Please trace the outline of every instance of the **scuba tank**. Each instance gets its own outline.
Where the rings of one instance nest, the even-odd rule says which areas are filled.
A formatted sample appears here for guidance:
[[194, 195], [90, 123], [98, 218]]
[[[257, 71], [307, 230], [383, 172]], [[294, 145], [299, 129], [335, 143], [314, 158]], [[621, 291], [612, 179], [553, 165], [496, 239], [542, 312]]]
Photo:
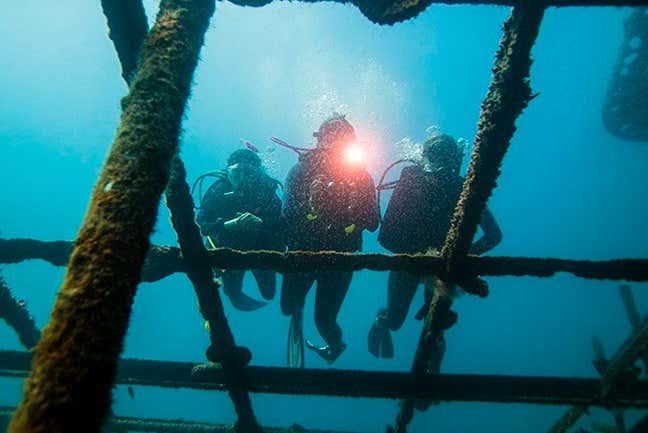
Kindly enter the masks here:
[[403, 169], [400, 178], [397, 182], [382, 184], [382, 188], [393, 185], [393, 193], [383, 216], [377, 241], [388, 250], [394, 253], [413, 253], [424, 252], [431, 248], [438, 248], [444, 240], [462, 185], [461, 178], [456, 175], [456, 181], [452, 179], [441, 179], [434, 173], [425, 171], [421, 165], [417, 164]]
[[[194, 182], [191, 189], [190, 193], [193, 198], [197, 188], [198, 194], [197, 201], [194, 201], [194, 207], [196, 209], [201, 209], [202, 203], [204, 197], [204, 193], [203, 186], [206, 178], [212, 178], [216, 181], [223, 180], [228, 176], [224, 170], [216, 170], [214, 171], [207, 172], [199, 176]], [[195, 203], [199, 203], [197, 206]]]
[[[376, 190], [376, 195], [377, 205], [380, 212], [381, 206], [381, 199], [382, 191], [393, 189], [397, 186], [398, 180], [385, 183], [385, 179], [387, 175], [391, 169], [399, 164], [408, 162], [414, 164], [418, 163], [414, 160], [410, 159], [399, 159], [388, 166], [383, 172], [380, 178], [378, 183], [375, 188]], [[380, 218], [382, 222], [382, 215]]]

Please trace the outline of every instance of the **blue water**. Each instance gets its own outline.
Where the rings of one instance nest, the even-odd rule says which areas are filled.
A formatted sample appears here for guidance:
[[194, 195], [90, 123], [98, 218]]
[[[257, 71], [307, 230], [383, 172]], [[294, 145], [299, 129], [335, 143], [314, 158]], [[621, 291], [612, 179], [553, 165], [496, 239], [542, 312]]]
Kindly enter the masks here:
[[[493, 57], [508, 9], [492, 7], [431, 7], [416, 19], [387, 28], [371, 24], [352, 6], [279, 2], [261, 9], [240, 8], [220, 1], [208, 32], [184, 126], [182, 153], [191, 181], [204, 171], [222, 168], [227, 154], [248, 138], [264, 150], [273, 134], [298, 145], [309, 145], [312, 131], [334, 110], [347, 113], [360, 135], [375, 148], [369, 167], [375, 178], [396, 155], [394, 144], [404, 137], [423, 141], [426, 127], [436, 125], [454, 136], [474, 138], [480, 104], [487, 90]], [[518, 120], [518, 127], [490, 205], [504, 232], [504, 241], [490, 254], [602, 259], [648, 256], [648, 205], [648, 145], [617, 140], [602, 128], [600, 110], [622, 35], [622, 19], [630, 10], [613, 8], [548, 10], [533, 52], [532, 87], [540, 94]], [[4, 7], [0, 19], [0, 194], [3, 199], [0, 226], [2, 237], [30, 237], [45, 240], [74, 239], [86, 208], [90, 192], [119, 123], [119, 102], [126, 89], [98, 2], [23, 0]], [[609, 355], [630, 334], [630, 328], [617, 292], [617, 281], [595, 282], [560, 274], [553, 278], [492, 278], [488, 299], [463, 296], [456, 304], [460, 322], [448, 332], [443, 372], [594, 377], [590, 337], [600, 336]], [[124, 357], [202, 362], [208, 341], [192, 290], [185, 276], [174, 276], [154, 284], [141, 284], [136, 297]], [[308, 427], [363, 432], [383, 431], [386, 423], [393, 422], [397, 409], [395, 401], [254, 395], [253, 404], [263, 425], [287, 425], [297, 422]], [[376, 360], [366, 352], [366, 334], [378, 308], [386, 302], [386, 274], [357, 272], [339, 318], [349, 347], [334, 368], [408, 371], [421, 325], [412, 318], [394, 335], [397, 352], [394, 361]], [[415, 416], [412, 432], [546, 432], [565, 408], [545, 406], [449, 403]], [[135, 387], [135, 400], [119, 385], [114, 392], [114, 410], [117, 415], [181, 418], [213, 422], [234, 422], [233, 408], [224, 393]], [[287, 324], [276, 303], [256, 313], [240, 313], [225, 305], [238, 342], [253, 349], [253, 365], [284, 365]], [[37, 261], [2, 268], [17, 297], [25, 299], [40, 328], [45, 324], [64, 270]], [[19, 380], [0, 379], [0, 405], [16, 405], [21, 397]], [[278, 148], [272, 155], [271, 173], [283, 179], [296, 155]], [[176, 243], [163, 205], [152, 241], [157, 244]], [[0, 325], [0, 349], [22, 349], [12, 330]], [[648, 312], [647, 284], [633, 284], [640, 312]], [[593, 421], [612, 423], [611, 414], [595, 409], [579, 424], [588, 428]], [[305, 334], [313, 337], [312, 295], [307, 302]], [[366, 250], [383, 252], [371, 234], [365, 237]], [[325, 363], [308, 353], [306, 366], [326, 368]], [[156, 1], [146, 0], [149, 19], [155, 16]], [[637, 412], [628, 412], [628, 422], [637, 418]], [[420, 292], [413, 305], [423, 301]]]

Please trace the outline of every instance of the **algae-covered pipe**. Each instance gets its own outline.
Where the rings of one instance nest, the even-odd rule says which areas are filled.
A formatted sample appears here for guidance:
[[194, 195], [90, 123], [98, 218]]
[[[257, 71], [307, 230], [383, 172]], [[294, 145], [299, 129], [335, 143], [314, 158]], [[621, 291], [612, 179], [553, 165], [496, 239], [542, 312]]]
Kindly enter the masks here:
[[145, 38], [148, 32], [148, 25], [145, 10], [141, 0], [101, 0], [101, 5], [109, 27], [109, 36], [114, 45], [122, 67], [122, 76], [128, 85], [130, 84], [136, 71], [138, 55]]
[[0, 319], [3, 319], [10, 327], [14, 329], [21, 343], [26, 349], [30, 349], [36, 345], [40, 337], [40, 332], [25, 306], [21, 301], [16, 300], [12, 294], [10, 288], [0, 274]]
[[[483, 210], [495, 186], [501, 164], [515, 130], [515, 121], [532, 97], [528, 78], [531, 64], [531, 50], [536, 40], [545, 10], [541, 3], [525, 1], [513, 9], [511, 14], [504, 24], [488, 93], [482, 104], [476, 139], [469, 169], [441, 254], [446, 261], [447, 272], [451, 282], [466, 279], [458, 272], [468, 252]], [[430, 303], [413, 362], [412, 373], [416, 378], [426, 374], [428, 364], [435, 346], [435, 341], [441, 330], [439, 325], [440, 315], [446, 314], [451, 302], [448, 292], [451, 288], [449, 284], [439, 281], [436, 287], [433, 299]], [[415, 401], [408, 399], [402, 401], [393, 432], [404, 433], [413, 416]]]
[[[345, 4], [351, 3], [357, 7], [366, 18], [375, 23], [383, 25], [390, 25], [414, 18], [432, 4], [443, 5], [449, 5], [518, 6], [524, 4], [525, 0], [298, 0], [306, 3], [335, 2]], [[531, 0], [531, 2], [539, 6], [554, 7], [577, 7], [600, 6], [640, 6], [648, 4], [648, 0]], [[275, 0], [230, 0], [230, 2], [242, 6], [261, 7], [271, 3]]]
[[202, 238], [194, 219], [193, 200], [186, 179], [186, 170], [179, 156], [172, 161], [170, 179], [166, 194], [166, 202], [171, 214], [171, 221], [178, 238], [182, 253], [185, 259], [187, 274], [195, 290], [202, 315], [210, 324], [210, 338], [216, 359], [221, 364], [226, 379], [228, 391], [237, 413], [237, 431], [241, 433], [250, 433], [263, 431], [253, 412], [249, 393], [242, 383], [244, 373], [242, 368], [250, 358], [238, 356], [242, 353], [247, 353], [247, 349], [237, 348], [224, 309], [217, 285], [214, 281], [208, 253], [202, 242]]
[[447, 266], [451, 278], [457, 278], [456, 271], [468, 253], [486, 204], [496, 186], [500, 171], [500, 167], [516, 128], [515, 121], [533, 97], [528, 78], [531, 64], [530, 51], [537, 37], [544, 10], [542, 4], [531, 1], [523, 1], [522, 5], [514, 8], [511, 16], [504, 25], [504, 32], [496, 58], [488, 94], [482, 103], [479, 123], [469, 168], [441, 254], [448, 261]]
[[139, 67], [129, 93], [122, 102], [122, 116], [115, 140], [96, 185], [49, 322], [35, 351], [31, 374], [25, 382], [23, 399], [8, 429], [12, 433], [43, 433], [98, 432], [109, 412], [111, 391], [130, 316], [132, 303], [156, 218], [160, 197], [168, 181], [171, 160], [177, 151], [181, 123], [199, 53], [214, 6], [213, 0], [163, 0], [154, 26], [144, 44]]

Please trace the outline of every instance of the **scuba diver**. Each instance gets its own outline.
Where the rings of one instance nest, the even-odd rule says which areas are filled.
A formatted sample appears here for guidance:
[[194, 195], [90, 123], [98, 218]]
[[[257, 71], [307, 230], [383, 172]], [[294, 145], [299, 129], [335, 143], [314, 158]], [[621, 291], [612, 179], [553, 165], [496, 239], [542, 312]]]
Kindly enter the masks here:
[[[243, 251], [252, 250], [267, 250], [284, 251], [281, 221], [281, 202], [277, 192], [281, 183], [265, 173], [261, 159], [253, 146], [248, 143], [248, 148], [236, 150], [228, 157], [226, 169], [207, 173], [199, 177], [194, 184], [194, 188], [199, 185], [200, 205], [196, 220], [200, 228], [202, 235], [206, 237], [208, 248], [225, 247]], [[245, 270], [229, 269], [218, 273], [222, 279], [224, 292], [237, 310], [252, 311], [268, 304], [252, 298], [243, 293], [242, 289]], [[251, 270], [263, 298], [270, 301], [276, 293], [276, 272], [269, 270]], [[202, 196], [202, 183], [206, 177], [212, 177], [217, 179]]]
[[[362, 151], [356, 143], [356, 134], [351, 124], [342, 115], [334, 115], [323, 123], [313, 135], [317, 138], [317, 147], [313, 149], [294, 148], [300, 155], [298, 163], [290, 170], [286, 180], [283, 212], [288, 250], [353, 252], [362, 250], [362, 230], [376, 231], [379, 223], [379, 213], [376, 201], [374, 182], [370, 174], [365, 169]], [[292, 367], [303, 367], [302, 313], [306, 296], [312, 285], [317, 282], [314, 318], [318, 331], [327, 344], [319, 347], [307, 340], [306, 345], [331, 365], [346, 348], [337, 317], [351, 282], [353, 273], [345, 271], [313, 271], [305, 273], [288, 273], [284, 275], [281, 297], [281, 306], [283, 314], [291, 317], [288, 345], [288, 365]]]
[[[386, 187], [395, 187], [383, 218], [378, 238], [379, 243], [392, 253], [424, 253], [441, 249], [447, 235], [456, 204], [462, 191], [463, 179], [459, 173], [464, 154], [464, 148], [450, 135], [435, 133], [423, 143], [421, 160], [415, 164], [404, 168], [398, 181], [383, 185], [384, 174], [377, 188], [379, 192]], [[436, 284], [436, 278], [432, 276], [422, 277], [403, 271], [390, 271], [388, 279], [388, 307], [379, 311], [368, 335], [368, 351], [378, 358], [393, 358], [393, 346], [390, 331], [397, 331], [403, 324], [418, 286], [423, 282], [425, 289], [425, 303], [415, 316], [419, 320], [424, 318]], [[470, 254], [480, 255], [492, 249], [501, 242], [502, 233], [491, 212], [486, 208], [481, 217], [480, 225], [483, 236], [471, 245]], [[442, 332], [437, 339], [435, 353], [429, 367], [430, 372], [438, 374], [445, 347], [445, 341]], [[448, 329], [456, 322], [457, 316], [448, 306], [441, 320], [443, 329]]]

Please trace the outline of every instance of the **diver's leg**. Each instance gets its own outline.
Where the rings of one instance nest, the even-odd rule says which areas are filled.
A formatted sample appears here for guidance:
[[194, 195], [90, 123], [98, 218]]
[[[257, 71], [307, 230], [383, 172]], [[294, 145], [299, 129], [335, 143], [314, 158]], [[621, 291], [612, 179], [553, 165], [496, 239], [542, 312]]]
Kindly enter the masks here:
[[390, 271], [388, 279], [388, 308], [379, 310], [376, 318], [369, 331], [368, 338], [368, 351], [377, 358], [393, 358], [394, 354], [394, 350], [390, 330], [395, 330], [400, 329], [404, 322], [417, 287], [419, 283], [419, 278], [407, 272]]
[[264, 299], [268, 300], [272, 300], [274, 298], [276, 291], [276, 272], [271, 270], [260, 269], [256, 269], [251, 271], [252, 272], [258, 285], [260, 292]]
[[284, 274], [281, 290], [281, 309], [283, 314], [291, 317], [288, 334], [287, 355], [287, 366], [293, 368], [302, 368], [304, 365], [304, 356], [303, 327], [302, 323], [303, 317], [303, 310], [306, 296], [314, 281], [313, 274], [295, 273]]
[[316, 347], [312, 344], [308, 345], [330, 363], [334, 362], [341, 353], [345, 350], [346, 346], [342, 339], [342, 331], [336, 320], [351, 283], [353, 272], [327, 272], [319, 275], [317, 287], [315, 306], [315, 321], [318, 331], [327, 344], [327, 346], [321, 347]]
[[223, 292], [229, 297], [236, 296], [237, 294], [242, 292], [243, 280], [245, 271], [239, 270], [225, 270], [222, 275], [223, 287]]
[[314, 281], [313, 275], [308, 273], [288, 273], [284, 275], [281, 290], [281, 308], [283, 315], [290, 316], [302, 311], [304, 305], [306, 296]]
[[410, 273], [402, 271], [390, 271], [388, 279], [388, 306], [385, 318], [385, 324], [389, 329], [394, 331], [400, 329], [405, 320], [417, 288], [420, 282], [420, 278]]
[[261, 301], [259, 301], [246, 295], [242, 290], [245, 271], [241, 270], [227, 270], [222, 274], [223, 286], [223, 290], [230, 300], [235, 308], [241, 311], [254, 311], [266, 305], [268, 303]]

